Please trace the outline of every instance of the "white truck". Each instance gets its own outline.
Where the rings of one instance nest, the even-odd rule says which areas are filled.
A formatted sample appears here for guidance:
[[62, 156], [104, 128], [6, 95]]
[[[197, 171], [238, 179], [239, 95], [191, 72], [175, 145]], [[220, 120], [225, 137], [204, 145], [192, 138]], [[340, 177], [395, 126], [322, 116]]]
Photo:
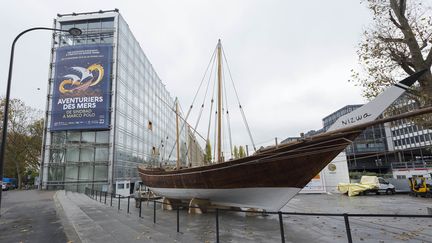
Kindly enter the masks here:
[[381, 177], [373, 176], [362, 176], [360, 182], [361, 183], [338, 183], [338, 190], [342, 193], [347, 193], [349, 196], [364, 195], [371, 192], [376, 194], [385, 193], [391, 195], [395, 193], [395, 186], [390, 183]]

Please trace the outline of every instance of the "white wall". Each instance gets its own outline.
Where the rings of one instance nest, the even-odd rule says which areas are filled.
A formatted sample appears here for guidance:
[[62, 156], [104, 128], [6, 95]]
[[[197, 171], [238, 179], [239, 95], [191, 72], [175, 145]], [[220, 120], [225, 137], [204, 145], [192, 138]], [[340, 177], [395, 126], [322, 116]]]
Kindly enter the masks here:
[[[334, 193], [338, 192], [337, 187], [338, 183], [348, 183], [350, 182], [349, 178], [349, 174], [346, 156], [345, 152], [341, 152], [336, 158], [332, 160], [332, 162], [323, 169], [320, 173], [319, 179], [314, 179], [305, 186], [299, 193], [324, 193], [329, 192]], [[331, 167], [335, 169], [333, 171], [329, 169]]]

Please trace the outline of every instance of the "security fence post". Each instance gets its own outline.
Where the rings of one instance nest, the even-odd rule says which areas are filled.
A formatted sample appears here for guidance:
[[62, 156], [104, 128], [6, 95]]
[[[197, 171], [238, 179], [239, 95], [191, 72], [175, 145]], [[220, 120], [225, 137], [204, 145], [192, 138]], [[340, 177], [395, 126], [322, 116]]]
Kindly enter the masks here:
[[129, 203], [130, 205], [130, 194], [128, 197], [127, 213], [129, 214], [129, 210], [130, 206]]
[[153, 220], [155, 224], [156, 222], [156, 201], [152, 201], [154, 202], [154, 208], [153, 212], [154, 210], [154, 214], [153, 217], [154, 215]]
[[350, 226], [349, 223], [348, 215], [349, 214], [345, 213], [343, 215], [345, 223], [346, 230], [348, 242], [351, 243], [352, 243], [352, 239]]
[[281, 237], [281, 242], [284, 243], [285, 243], [284, 227], [283, 223], [282, 212], [280, 211], [278, 212], [279, 218], [280, 229]]
[[179, 232], [179, 206], [177, 206], [177, 232]]
[[216, 243], [219, 243], [219, 210], [220, 209], [216, 208], [216, 214], [215, 212], [216, 222]]
[[142, 218], [142, 200], [140, 200], [139, 203], [140, 203], [139, 206], [139, 217]]

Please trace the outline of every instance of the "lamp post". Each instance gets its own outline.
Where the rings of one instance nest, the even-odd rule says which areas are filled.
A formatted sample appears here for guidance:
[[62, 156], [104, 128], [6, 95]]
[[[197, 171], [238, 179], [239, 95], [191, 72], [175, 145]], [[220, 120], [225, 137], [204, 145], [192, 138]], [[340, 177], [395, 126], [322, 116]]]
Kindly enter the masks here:
[[[23, 31], [16, 36], [12, 44], [11, 51], [10, 59], [8, 76], [5, 101], [3, 117], [2, 132], [1, 144], [0, 151], [0, 184], [3, 184], [3, 174], [4, 162], [6, 143], [7, 136], [8, 114], [9, 109], [10, 89], [12, 76], [13, 64], [15, 45], [18, 39], [24, 34], [31, 31], [38, 30], [47, 30], [54, 31], [67, 32], [73, 36], [78, 36], [82, 34], [81, 30], [77, 28], [72, 28], [68, 30], [64, 30], [60, 29], [43, 27], [34, 27], [36, 28], [31, 28]], [[2, 191], [0, 189], [0, 208], [1, 210]]]

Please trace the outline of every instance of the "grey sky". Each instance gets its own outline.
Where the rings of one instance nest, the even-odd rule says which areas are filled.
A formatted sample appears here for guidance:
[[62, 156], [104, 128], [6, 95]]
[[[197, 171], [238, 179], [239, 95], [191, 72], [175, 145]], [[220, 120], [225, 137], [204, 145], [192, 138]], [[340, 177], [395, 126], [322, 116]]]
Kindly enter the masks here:
[[[51, 26], [57, 13], [85, 12], [118, 8], [159, 75], [173, 96], [178, 96], [184, 109], [188, 107], [205, 70], [206, 66], [218, 39], [221, 38], [240, 97], [256, 142], [268, 141], [278, 137], [296, 136], [301, 132], [320, 128], [323, 117], [347, 104], [363, 103], [360, 89], [347, 82], [352, 68], [357, 68], [356, 47], [364, 30], [370, 22], [371, 16], [365, 6], [356, 1], [337, 0], [329, 1], [145, 1], [36, 1], [2, 1], [0, 20], [2, 31], [0, 42], [0, 93], [4, 96], [10, 48], [13, 38], [22, 30], [36, 26]], [[27, 34], [20, 40], [16, 48], [13, 83], [11, 96], [22, 99], [29, 105], [44, 110], [45, 106], [50, 44], [50, 32], [39, 31]], [[244, 131], [240, 115], [232, 115], [232, 127], [236, 144], [250, 143]], [[230, 113], [236, 112], [233, 105]]]

